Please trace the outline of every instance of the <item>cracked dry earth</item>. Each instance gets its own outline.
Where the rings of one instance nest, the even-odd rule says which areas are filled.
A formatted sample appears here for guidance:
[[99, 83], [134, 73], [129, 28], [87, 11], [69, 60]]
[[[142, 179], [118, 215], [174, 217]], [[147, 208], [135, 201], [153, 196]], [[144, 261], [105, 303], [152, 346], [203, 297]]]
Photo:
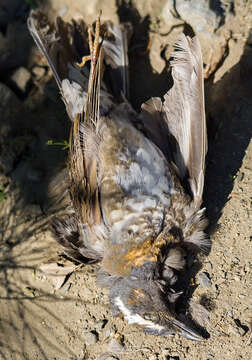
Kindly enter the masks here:
[[10, 360], [28, 359], [69, 360], [85, 359], [113, 360], [221, 359], [248, 360], [252, 358], [252, 244], [251, 229], [252, 113], [252, 34], [249, 29], [252, 22], [252, 1], [213, 1], [211, 7], [204, 1], [177, 1], [176, 12], [171, 1], [152, 0], [128, 1], [103, 0], [86, 1], [54, 0], [42, 1], [50, 18], [60, 14], [66, 20], [81, 14], [88, 23], [92, 22], [101, 7], [104, 20], [131, 22], [134, 30], [129, 53], [132, 102], [137, 110], [143, 101], [152, 96], [162, 96], [168, 88], [169, 55], [174, 41], [180, 32], [195, 33], [199, 36], [204, 54], [206, 101], [209, 143], [204, 201], [209, 219], [212, 242], [211, 253], [193, 265], [194, 271], [189, 292], [194, 300], [204, 305], [210, 312], [210, 321], [205, 327], [211, 337], [197, 344], [178, 337], [155, 337], [141, 333], [137, 327], [128, 324], [119, 318], [113, 318], [109, 309], [107, 291], [96, 286], [96, 270], [98, 265], [88, 265], [75, 268], [60, 256], [60, 251], [47, 228], [52, 213], [64, 212], [64, 203], [52, 208], [48, 207], [48, 189], [53, 177], [64, 164], [68, 152], [60, 146], [46, 146], [47, 140], [61, 141], [68, 138], [69, 124], [51, 73], [29, 36], [25, 27], [25, 18], [33, 1], [13, 1], [5, 2], [4, 14], [0, 3], [0, 47], [8, 46], [9, 55], [13, 49], [12, 38], [20, 39], [16, 44], [12, 62], [4, 63], [4, 57], [0, 57], [1, 118], [0, 125], [0, 228], [1, 232], [0, 247], [0, 358]]

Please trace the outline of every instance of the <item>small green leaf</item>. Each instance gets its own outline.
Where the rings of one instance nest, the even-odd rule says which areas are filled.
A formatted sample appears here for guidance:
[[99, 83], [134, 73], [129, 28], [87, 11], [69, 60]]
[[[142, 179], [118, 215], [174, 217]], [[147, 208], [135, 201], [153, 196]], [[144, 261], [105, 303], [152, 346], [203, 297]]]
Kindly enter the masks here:
[[49, 145], [58, 146], [62, 146], [62, 150], [67, 150], [65, 149], [69, 148], [69, 142], [65, 140], [61, 141], [55, 141], [51, 139], [47, 141], [46, 144]]

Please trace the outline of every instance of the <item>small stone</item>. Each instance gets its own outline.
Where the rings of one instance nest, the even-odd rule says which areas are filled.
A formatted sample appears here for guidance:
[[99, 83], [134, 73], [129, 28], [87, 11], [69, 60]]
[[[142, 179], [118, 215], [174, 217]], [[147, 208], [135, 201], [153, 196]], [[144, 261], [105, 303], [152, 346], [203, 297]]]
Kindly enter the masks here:
[[154, 355], [151, 355], [149, 358], [149, 360], [156, 360], [158, 358]]
[[199, 281], [202, 287], [206, 288], [210, 288], [211, 286], [211, 281], [209, 277], [209, 274], [205, 272], [201, 272], [198, 276]]
[[65, 295], [68, 290], [70, 289], [71, 285], [71, 283], [70, 282], [66, 282], [59, 290], [60, 295]]
[[105, 357], [107, 358], [103, 360], [120, 360], [116, 357], [112, 356], [107, 356], [109, 357]]
[[238, 331], [240, 335], [240, 336], [244, 336], [246, 334], [246, 330], [244, 328], [240, 327], [239, 326]]
[[242, 327], [235, 325], [237, 324], [233, 325], [230, 324], [229, 327], [229, 331], [235, 335], [241, 336], [241, 337], [245, 335], [246, 334], [246, 330]]
[[204, 266], [204, 268], [206, 271], [211, 273], [213, 269], [213, 266], [211, 262], [206, 262]]
[[32, 73], [35, 77], [36, 79], [40, 79], [45, 75], [46, 71], [44, 67], [36, 66], [34, 68], [33, 66]]
[[94, 324], [94, 328], [98, 331], [101, 331], [105, 326], [107, 322], [107, 320], [101, 320], [103, 321], [99, 321]]
[[98, 341], [98, 336], [96, 332], [89, 332], [85, 334], [85, 341], [86, 345], [93, 345], [97, 343]]
[[114, 353], [112, 352], [116, 353], [120, 353], [124, 351], [124, 347], [120, 341], [116, 338], [112, 338], [109, 343], [108, 346], [108, 351]]
[[[221, 19], [210, 7], [207, 1], [203, 0], [194, 1], [178, 0], [176, 2], [176, 9], [182, 19], [190, 24], [193, 28], [196, 33], [203, 32], [208, 34], [213, 33], [219, 26]], [[162, 16], [167, 23], [175, 24], [178, 20], [174, 15], [174, 0], [167, 0], [162, 12]]]
[[214, 355], [210, 354], [207, 355], [207, 360], [214, 359]]
[[20, 67], [14, 72], [11, 78], [11, 79], [21, 91], [25, 92], [27, 88], [27, 86], [31, 78], [31, 74], [30, 73], [26, 68], [22, 67]]
[[230, 333], [234, 334], [235, 335], [239, 335], [239, 332], [237, 326], [234, 326], [230, 324], [228, 328]]
[[238, 180], [236, 181], [240, 181], [239, 182], [243, 180], [244, 176], [244, 173], [243, 172], [239, 172], [239, 173], [236, 178]]
[[114, 335], [114, 331], [111, 329], [107, 329], [105, 332], [105, 336], [106, 338], [110, 337]]

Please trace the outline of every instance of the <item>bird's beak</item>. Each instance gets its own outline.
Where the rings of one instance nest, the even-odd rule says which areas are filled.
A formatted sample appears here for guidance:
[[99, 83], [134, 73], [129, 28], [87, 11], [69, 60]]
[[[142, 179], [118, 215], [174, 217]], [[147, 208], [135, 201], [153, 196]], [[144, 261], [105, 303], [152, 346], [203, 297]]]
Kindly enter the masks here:
[[181, 322], [176, 319], [174, 319], [173, 322], [174, 327], [176, 328], [179, 334], [180, 335], [190, 340], [196, 341], [200, 341], [205, 339], [195, 330]]

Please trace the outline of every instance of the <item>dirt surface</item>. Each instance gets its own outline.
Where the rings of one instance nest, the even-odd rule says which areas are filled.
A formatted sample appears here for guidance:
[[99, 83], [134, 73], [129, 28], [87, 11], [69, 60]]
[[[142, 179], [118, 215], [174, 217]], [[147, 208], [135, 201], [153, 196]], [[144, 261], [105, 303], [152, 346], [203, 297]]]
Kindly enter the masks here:
[[[107, 291], [96, 286], [96, 271], [98, 264], [79, 267], [72, 272], [72, 265], [59, 256], [60, 252], [48, 228], [52, 211], [59, 213], [62, 209], [48, 207], [48, 187], [55, 175], [65, 164], [67, 153], [61, 146], [47, 146], [47, 140], [61, 141], [68, 138], [69, 123], [50, 71], [28, 34], [25, 23], [30, 5], [35, 5], [35, 1], [8, 0], [0, 2], [0, 99], [0, 170], [0, 264], [1, 268], [0, 279], [0, 359], [113, 360], [217, 359], [248, 360], [252, 358], [252, 248], [251, 225], [252, 117], [252, 36], [250, 29], [252, 22], [252, 0], [212, 1], [207, 13], [203, 5], [200, 13], [196, 8], [184, 10], [182, 3], [192, 6], [204, 1], [182, 1], [140, 0], [134, 1], [94, 0], [90, 1], [50, 0], [43, 2], [50, 17], [60, 14], [65, 20], [82, 15], [88, 23], [92, 22], [101, 7], [104, 20], [132, 22], [134, 32], [129, 49], [132, 104], [138, 109], [143, 101], [152, 96], [162, 96], [169, 87], [169, 57], [174, 41], [180, 32], [198, 35], [203, 49], [205, 69], [206, 108], [208, 125], [209, 143], [204, 201], [209, 219], [212, 242], [211, 254], [194, 264], [195, 272], [190, 291], [194, 300], [204, 305], [210, 312], [210, 320], [205, 328], [211, 337], [197, 344], [178, 337], [155, 337], [141, 333], [137, 327], [130, 325], [120, 318], [113, 318], [109, 309]], [[49, 263], [60, 265], [49, 274], [48, 269], [43, 273], [39, 266]], [[172, 3], [177, 4], [177, 9], [169, 10]]]

